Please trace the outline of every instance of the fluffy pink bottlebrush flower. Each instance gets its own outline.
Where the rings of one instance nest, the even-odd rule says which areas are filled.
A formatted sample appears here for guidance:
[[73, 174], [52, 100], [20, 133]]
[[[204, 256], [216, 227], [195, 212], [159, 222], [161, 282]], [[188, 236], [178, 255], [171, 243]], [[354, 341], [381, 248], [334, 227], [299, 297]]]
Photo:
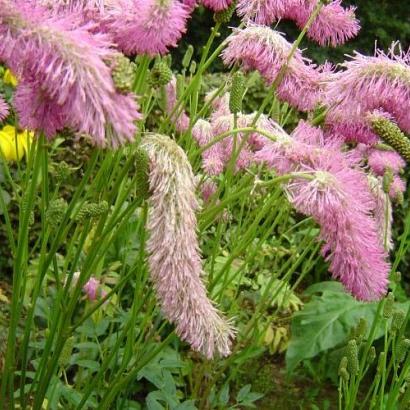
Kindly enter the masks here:
[[373, 212], [375, 220], [377, 224], [380, 241], [386, 251], [391, 251], [394, 247], [392, 236], [393, 210], [389, 195], [384, 192], [383, 187], [383, 181], [379, 178], [370, 175], [368, 177], [370, 189], [374, 199], [375, 205]]
[[9, 112], [9, 107], [8, 105], [1, 95], [0, 96], [0, 121], [2, 121], [8, 116]]
[[394, 52], [398, 45], [396, 43], [387, 55], [378, 49], [374, 57], [364, 56], [358, 53], [350, 60], [343, 64], [345, 70], [332, 74], [327, 84], [324, 100], [331, 109], [329, 110], [327, 122], [348, 129], [351, 122], [355, 124], [356, 140], [362, 142], [375, 142], [369, 139], [368, 114], [376, 110], [380, 110], [393, 119], [403, 131], [410, 132], [410, 117], [408, 113], [410, 109], [410, 53]]
[[220, 96], [214, 97], [217, 90], [213, 90], [206, 95], [205, 100], [206, 103], [210, 103], [212, 109], [211, 120], [216, 120], [218, 117], [230, 115], [231, 113], [229, 106], [230, 95], [229, 91]]
[[[239, 62], [245, 71], [257, 70], [270, 85], [274, 82], [281, 69], [287, 62], [292, 46], [280, 33], [265, 26], [250, 24], [244, 29], [236, 29], [227, 39], [227, 45], [222, 54], [223, 62], [229, 66]], [[320, 102], [321, 92], [322, 75], [314, 64], [309, 60], [303, 57], [301, 51], [298, 49], [289, 63], [285, 74], [277, 89], [278, 96], [300, 110], [305, 112], [312, 109]]]
[[[217, 175], [223, 172], [224, 167], [223, 156], [223, 149], [221, 143], [216, 143], [202, 153], [202, 166], [205, 172], [209, 175]], [[201, 119], [196, 122], [196, 123], [192, 129], [192, 134], [194, 138], [198, 143], [202, 147], [206, 145], [212, 141], [214, 137], [212, 126], [208, 121]]]
[[178, 132], [182, 133], [188, 130], [189, 126], [190, 120], [188, 116], [185, 111], [180, 107], [176, 108], [177, 100], [177, 84], [175, 76], [173, 76], [170, 82], [165, 86], [166, 96], [166, 111], [171, 117], [171, 119], [174, 123], [175, 127]]
[[369, 301], [381, 298], [387, 292], [389, 265], [386, 261], [386, 254], [380, 242], [377, 225], [371, 213], [375, 206], [374, 201], [369, 189], [366, 175], [360, 171], [352, 169], [331, 159], [324, 157], [322, 163], [317, 163], [315, 169], [305, 169], [313, 173], [314, 180], [299, 179], [289, 184], [287, 188], [291, 202], [299, 212], [311, 216], [320, 226], [320, 237], [325, 242], [323, 253], [330, 262], [330, 270], [335, 278], [340, 280], [348, 291], [361, 300]]
[[406, 191], [406, 183], [402, 178], [397, 175], [395, 175], [393, 179], [393, 181], [390, 187], [389, 195], [392, 200], [397, 200], [401, 198], [402, 198], [402, 194]]
[[120, 49], [127, 55], [142, 54], [147, 54], [151, 56], [167, 53], [170, 47], [175, 47], [185, 31], [187, 22], [191, 11], [189, 7], [177, 0], [118, 0], [118, 4], [110, 8], [106, 13], [106, 18], [105, 27], [113, 37]]
[[299, 4], [299, 0], [239, 0], [237, 6], [238, 15], [242, 17], [247, 21], [252, 21], [258, 24], [269, 25], [283, 18], [287, 15], [288, 10], [293, 9], [293, 6]]
[[213, 195], [216, 193], [218, 188], [216, 183], [215, 182], [211, 180], [207, 180], [202, 184], [201, 188], [201, 192], [204, 203], [208, 203]]
[[202, 0], [202, 4], [206, 7], [216, 12], [218, 12], [224, 10], [228, 8], [232, 2], [232, 0]]
[[[307, 32], [307, 36], [322, 46], [329, 46], [336, 47], [345, 43], [356, 36], [360, 30], [360, 24], [355, 15], [355, 7], [346, 8], [342, 7], [342, 0], [334, 0], [322, 7], [318, 15], [310, 27]], [[290, 2], [290, 7], [287, 8], [286, 17], [294, 20], [301, 29], [305, 26], [314, 10], [317, 6], [319, 0], [302, 0]]]
[[387, 169], [391, 169], [396, 174], [400, 172], [405, 167], [406, 163], [398, 153], [394, 151], [385, 151], [377, 149], [372, 149], [368, 155], [368, 164], [373, 172], [377, 175], [383, 176]]
[[300, 121], [297, 127], [293, 132], [292, 135], [288, 135], [278, 124], [271, 120], [265, 127], [266, 131], [276, 138], [276, 141], [267, 141], [262, 149], [256, 153], [255, 158], [258, 162], [262, 162], [275, 169], [278, 174], [285, 174], [297, 170], [301, 167], [314, 167], [317, 162], [321, 163], [324, 157], [325, 157], [344, 164], [350, 164], [352, 160], [349, 156], [341, 152], [341, 144], [339, 140], [335, 139], [328, 140], [321, 129], [313, 126], [304, 121]]
[[0, 57], [21, 80], [14, 102], [23, 127], [45, 132], [48, 138], [53, 137], [56, 131], [66, 126], [82, 133], [90, 135], [94, 143], [101, 146], [111, 145], [115, 147], [127, 141], [132, 141], [136, 130], [134, 121], [140, 118], [134, 96], [120, 94], [116, 91], [111, 75], [111, 70], [105, 62], [115, 59], [116, 55], [107, 36], [100, 34], [93, 34], [89, 31], [90, 25], [79, 25], [77, 14], [68, 13], [63, 16], [50, 14], [46, 9], [22, 0], [0, 0]]
[[198, 241], [196, 232], [197, 224], [195, 213], [199, 207], [195, 194], [195, 182], [193, 173], [185, 152], [169, 137], [156, 134], [149, 134], [142, 140], [142, 148], [146, 150], [150, 159], [150, 170], [149, 177], [151, 193], [148, 223], [149, 239], [147, 244], [149, 255], [148, 259], [151, 277], [164, 314], [169, 321], [175, 324], [177, 334], [191, 345], [192, 349], [200, 352], [210, 359], [217, 355], [228, 356], [234, 333], [230, 323], [223, 318], [207, 296], [205, 287], [200, 278], [203, 274]]
[[93, 277], [91, 277], [83, 287], [83, 291], [87, 296], [90, 301], [94, 301], [101, 296], [104, 297], [103, 292], [101, 288], [101, 284], [99, 280]]

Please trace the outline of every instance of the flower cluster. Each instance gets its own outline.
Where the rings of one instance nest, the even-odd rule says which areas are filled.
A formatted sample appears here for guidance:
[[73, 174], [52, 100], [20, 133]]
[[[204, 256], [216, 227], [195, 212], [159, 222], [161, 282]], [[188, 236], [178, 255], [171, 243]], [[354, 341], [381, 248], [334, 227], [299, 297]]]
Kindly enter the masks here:
[[109, 145], [116, 146], [128, 140], [132, 140], [136, 129], [134, 122], [140, 118], [134, 96], [117, 93], [112, 79], [110, 68], [106, 62], [114, 59], [118, 52], [112, 49], [110, 39], [102, 34], [92, 34], [90, 25], [84, 25], [75, 13], [55, 16], [46, 9], [38, 5], [20, 0], [0, 0], [0, 58], [10, 67], [20, 80], [14, 99], [14, 103], [23, 127], [43, 132], [50, 138], [65, 127], [70, 127], [81, 133], [90, 135], [95, 144], [103, 146]]
[[[355, 16], [355, 7], [350, 7], [346, 9], [341, 5], [342, 0], [335, 0], [323, 5], [317, 17], [308, 29], [307, 34], [310, 38], [323, 46], [326, 45], [336, 46], [344, 43], [357, 35], [360, 29], [359, 23]], [[270, 25], [274, 22], [283, 19], [289, 19], [295, 21], [299, 28], [303, 29], [307, 23], [310, 17], [318, 5], [318, 0], [239, 0], [237, 6], [238, 14], [242, 16], [247, 20], [260, 24]]]
[[311, 110], [318, 104], [322, 88], [323, 75], [311, 61], [303, 57], [301, 51], [297, 50], [292, 59], [288, 61], [293, 46], [284, 38], [282, 34], [266, 26], [250, 24], [244, 29], [237, 29], [227, 38], [227, 45], [222, 54], [223, 62], [229, 66], [239, 62], [245, 71], [257, 70], [269, 85], [274, 82], [283, 68], [287, 67], [277, 89], [278, 96], [300, 110], [305, 111]]
[[209, 358], [219, 355], [224, 356], [230, 354], [230, 346], [234, 333], [229, 322], [222, 317], [207, 296], [205, 287], [201, 280], [202, 269], [196, 230], [196, 219], [195, 212], [199, 206], [195, 196], [195, 180], [191, 167], [184, 151], [169, 137], [156, 134], [144, 136], [141, 147], [147, 151], [151, 163], [150, 167], [149, 180], [151, 192], [148, 224], [149, 238], [148, 243], [150, 274], [164, 314], [168, 320], [175, 324], [177, 334], [189, 343], [193, 349], [202, 353]]

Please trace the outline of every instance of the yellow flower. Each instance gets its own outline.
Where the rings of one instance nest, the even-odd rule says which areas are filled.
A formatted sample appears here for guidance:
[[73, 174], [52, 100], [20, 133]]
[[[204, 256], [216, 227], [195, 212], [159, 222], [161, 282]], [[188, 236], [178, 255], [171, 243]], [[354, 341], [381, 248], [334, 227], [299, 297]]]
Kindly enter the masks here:
[[16, 87], [18, 83], [18, 81], [12, 72], [8, 69], [5, 72], [3, 79], [4, 83], [7, 84], [11, 85], [14, 87]]
[[18, 161], [23, 158], [24, 154], [28, 154], [29, 145], [33, 138], [34, 134], [26, 130], [22, 132], [16, 132], [16, 128], [10, 125], [5, 125], [0, 131], [0, 149], [2, 152], [2, 154], [7, 161]]

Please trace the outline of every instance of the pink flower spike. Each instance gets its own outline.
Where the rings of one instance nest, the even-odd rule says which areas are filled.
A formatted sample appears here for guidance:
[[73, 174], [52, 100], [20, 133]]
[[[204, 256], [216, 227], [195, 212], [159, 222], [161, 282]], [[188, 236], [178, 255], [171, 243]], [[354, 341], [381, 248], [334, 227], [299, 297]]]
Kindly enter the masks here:
[[371, 214], [375, 204], [369, 188], [366, 175], [358, 170], [350, 169], [343, 164], [330, 159], [323, 158], [322, 163], [318, 162], [315, 169], [311, 169], [314, 180], [298, 179], [288, 185], [288, 189], [290, 200], [298, 211], [306, 215], [310, 215], [319, 224], [321, 231], [320, 237], [326, 243], [322, 251], [326, 259], [330, 261], [330, 270], [335, 278], [340, 279], [347, 290], [360, 300], [370, 301], [379, 299], [387, 292], [389, 265], [386, 261], [387, 256], [380, 241], [378, 227]]
[[327, 83], [325, 97], [326, 104], [330, 107], [327, 122], [348, 129], [352, 120], [355, 125], [356, 134], [355, 141], [370, 143], [377, 141], [377, 137], [370, 130], [368, 124], [368, 115], [373, 112], [378, 111], [394, 120], [404, 132], [410, 132], [410, 82], [410, 54], [400, 51], [394, 51], [401, 48], [395, 43], [387, 55], [378, 49], [374, 57], [369, 57], [356, 53], [351, 59], [343, 64], [344, 70], [333, 74]]
[[173, 76], [170, 82], [166, 85], [165, 89], [166, 95], [166, 112], [171, 116], [171, 120], [174, 122], [176, 130], [181, 133], [185, 132], [189, 127], [190, 120], [188, 116], [185, 111], [180, 107], [176, 108], [177, 100], [177, 89], [176, 78], [177, 77]]
[[9, 114], [9, 107], [8, 105], [1, 95], [0, 96], [0, 121], [3, 121]]
[[99, 280], [93, 277], [91, 277], [88, 281], [83, 287], [83, 291], [87, 296], [90, 301], [95, 301], [100, 295], [101, 297], [101, 290], [100, 288], [101, 284]]
[[115, 41], [123, 52], [128, 55], [141, 54], [147, 54], [151, 56], [167, 53], [170, 47], [175, 47], [182, 35], [186, 30], [186, 26], [192, 7], [187, 6], [178, 0], [118, 0], [118, 4], [108, 10], [106, 14], [106, 28], [113, 37]]
[[57, 131], [69, 126], [80, 133], [89, 134], [95, 144], [101, 146], [117, 146], [133, 139], [136, 127], [134, 122], [140, 118], [137, 105], [132, 95], [119, 94], [116, 90], [111, 75], [111, 68], [106, 64], [115, 59], [118, 53], [112, 49], [108, 36], [91, 32], [93, 25], [85, 25], [77, 13], [69, 13], [55, 16], [45, 8], [40, 7], [34, 2], [19, 0], [0, 0], [0, 57], [20, 79], [14, 102], [22, 127], [45, 132], [48, 138], [52, 138]]
[[206, 7], [216, 12], [218, 12], [224, 10], [228, 8], [232, 2], [232, 0], [202, 0], [202, 4]]
[[323, 75], [311, 61], [303, 57], [301, 51], [297, 50], [290, 62], [286, 62], [293, 46], [280, 33], [265, 26], [250, 24], [244, 29], [236, 29], [227, 39], [227, 46], [222, 53], [222, 58], [225, 64], [229, 66], [239, 62], [245, 71], [257, 70], [269, 85], [273, 83], [284, 65], [288, 64], [287, 71], [279, 85], [277, 91], [279, 97], [302, 111], [312, 110], [320, 100], [322, 88], [322, 79]]
[[392, 185], [391, 183], [389, 195], [392, 200], [398, 200], [406, 190], [406, 183], [403, 179], [396, 175], [393, 180]]
[[[322, 46], [329, 46], [336, 47], [345, 43], [356, 36], [360, 30], [360, 25], [355, 15], [355, 7], [350, 7], [346, 9], [341, 6], [342, 0], [335, 0], [323, 6], [318, 15], [307, 32], [307, 36]], [[310, 0], [301, 5], [295, 5], [288, 13], [288, 17], [292, 17], [301, 29], [305, 26], [310, 16], [317, 5], [318, 0]]]
[[203, 274], [197, 235], [197, 221], [195, 213], [199, 207], [195, 194], [195, 179], [188, 159], [184, 151], [169, 137], [157, 134], [149, 134], [143, 138], [141, 146], [147, 151], [150, 161], [149, 181], [152, 194], [149, 200], [148, 230], [149, 234], [148, 245], [150, 275], [165, 317], [175, 325], [177, 335], [188, 342], [193, 350], [200, 352], [208, 358], [229, 355], [234, 332], [229, 321], [222, 316], [207, 296], [206, 289], [201, 280]]
[[207, 180], [202, 184], [201, 188], [201, 192], [204, 203], [208, 203], [213, 195], [216, 193], [218, 188], [216, 183], [215, 182], [211, 180]]
[[405, 167], [406, 163], [398, 153], [394, 151], [385, 151], [376, 149], [372, 149], [368, 156], [368, 163], [371, 169], [376, 175], [383, 176], [387, 169], [391, 169], [396, 174], [400, 172]]
[[293, 0], [239, 0], [237, 6], [237, 11], [239, 16], [243, 17], [246, 21], [250, 20], [258, 24], [269, 25], [283, 18], [289, 8], [290, 3], [297, 3], [297, 1]]

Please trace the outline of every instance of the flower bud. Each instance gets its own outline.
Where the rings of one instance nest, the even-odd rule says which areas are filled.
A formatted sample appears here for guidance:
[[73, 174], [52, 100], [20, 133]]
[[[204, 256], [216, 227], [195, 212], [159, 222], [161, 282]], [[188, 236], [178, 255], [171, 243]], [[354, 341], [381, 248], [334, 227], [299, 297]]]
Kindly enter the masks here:
[[90, 203], [86, 202], [82, 207], [77, 214], [76, 219], [78, 222], [83, 221], [89, 219], [96, 218], [102, 215], [108, 211], [108, 203], [105, 201], [103, 201], [99, 203]]
[[163, 61], [160, 61], [156, 62], [150, 73], [149, 82], [153, 87], [157, 87], [164, 86], [170, 82], [172, 78], [172, 71], [168, 65]]
[[66, 180], [67, 180], [71, 173], [72, 169], [65, 161], [62, 161], [55, 164], [53, 172], [57, 181], [58, 182], [62, 182]]
[[182, 65], [185, 69], [189, 67], [194, 51], [194, 47], [191, 45], [189, 45], [185, 53], [182, 61]]
[[397, 352], [397, 361], [400, 363], [404, 361], [406, 355], [410, 348], [410, 339], [401, 339], [398, 345]]
[[394, 332], [400, 330], [404, 322], [406, 317], [406, 313], [402, 310], [398, 310], [394, 312], [392, 318], [391, 330]]
[[368, 358], [368, 362], [371, 363], [375, 360], [377, 355], [376, 354], [376, 350], [374, 346], [371, 346], [370, 350], [369, 351]]
[[48, 208], [46, 212], [46, 215], [47, 221], [52, 228], [56, 228], [62, 221], [64, 217], [67, 210], [68, 206], [67, 202], [62, 198], [60, 198], [50, 202]]
[[242, 111], [242, 102], [244, 94], [245, 84], [245, 78], [242, 72], [239, 71], [234, 74], [232, 81], [229, 104], [230, 111], [235, 114]]
[[386, 356], [386, 354], [385, 352], [381, 352], [379, 356], [377, 367], [377, 373], [380, 374], [383, 372], [383, 369], [385, 365], [384, 361]]
[[68, 365], [71, 357], [74, 346], [75, 338], [72, 336], [66, 340], [64, 346], [58, 359], [58, 364], [60, 367], [64, 367]]
[[121, 54], [119, 54], [115, 60], [112, 70], [112, 77], [116, 88], [119, 92], [126, 93], [132, 91], [132, 89], [135, 77], [135, 64], [131, 62], [128, 58]]
[[376, 116], [372, 118], [371, 123], [373, 129], [376, 134], [378, 134], [383, 141], [395, 149], [406, 161], [410, 161], [410, 141], [404, 134], [397, 125], [386, 118], [382, 116]]
[[359, 371], [358, 349], [357, 343], [354, 339], [349, 341], [347, 346], [346, 353], [348, 361], [348, 366], [350, 374], [355, 375], [357, 375]]
[[383, 176], [383, 190], [385, 193], [389, 193], [394, 179], [394, 175], [392, 170], [390, 169], [392, 168], [387, 168]]
[[214, 17], [213, 17], [215, 22], [221, 24], [228, 23], [231, 19], [235, 10], [236, 6], [236, 1], [232, 1], [232, 3], [225, 9], [214, 13]]
[[339, 365], [338, 374], [345, 382], [348, 382], [350, 377], [349, 373], [347, 369], [348, 363], [348, 359], [345, 355], [341, 360]]
[[388, 319], [392, 317], [394, 305], [394, 295], [390, 291], [385, 300], [385, 302], [383, 312], [383, 314], [384, 318]]

